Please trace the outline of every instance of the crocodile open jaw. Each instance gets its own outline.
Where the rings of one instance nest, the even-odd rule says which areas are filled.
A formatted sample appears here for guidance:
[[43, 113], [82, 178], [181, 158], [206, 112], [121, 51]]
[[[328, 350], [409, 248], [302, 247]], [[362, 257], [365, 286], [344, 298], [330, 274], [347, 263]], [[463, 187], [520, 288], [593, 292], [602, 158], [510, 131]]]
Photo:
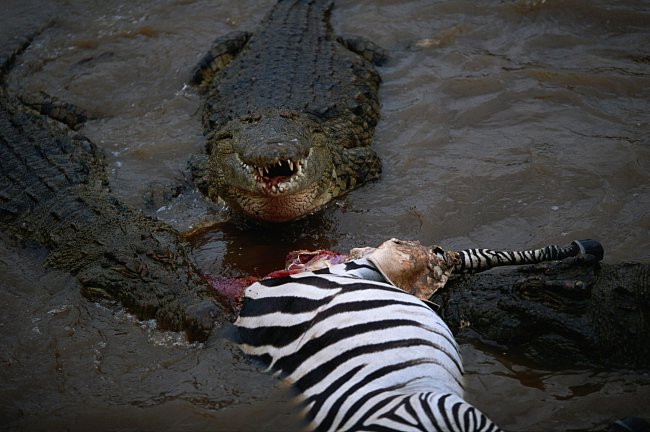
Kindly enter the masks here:
[[275, 162], [261, 166], [254, 164], [249, 164], [242, 162], [242, 167], [247, 170], [254, 180], [256, 186], [260, 192], [269, 195], [279, 195], [291, 192], [297, 185], [297, 181], [304, 176], [303, 168], [306, 162], [301, 159], [297, 160], [289, 159], [280, 159]]

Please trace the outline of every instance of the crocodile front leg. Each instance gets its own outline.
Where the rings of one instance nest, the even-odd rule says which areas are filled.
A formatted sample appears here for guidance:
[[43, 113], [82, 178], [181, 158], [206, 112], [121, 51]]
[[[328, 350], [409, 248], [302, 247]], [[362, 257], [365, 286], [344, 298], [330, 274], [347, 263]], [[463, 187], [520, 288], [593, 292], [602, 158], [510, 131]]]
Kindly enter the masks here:
[[69, 103], [61, 100], [44, 92], [32, 92], [19, 95], [19, 99], [25, 106], [30, 108], [41, 114], [67, 125], [70, 129], [78, 131], [89, 118], [85, 111]]
[[346, 48], [362, 57], [375, 65], [380, 66], [387, 60], [388, 56], [386, 51], [378, 45], [366, 38], [359, 36], [339, 36], [336, 40]]
[[248, 41], [252, 34], [244, 31], [235, 31], [218, 38], [213, 43], [210, 49], [199, 62], [192, 74], [190, 84], [199, 88], [204, 89], [210, 85], [216, 73], [226, 67], [241, 50]]
[[375, 152], [369, 147], [353, 147], [355, 148], [344, 149], [338, 154], [334, 153], [335, 157], [335, 163], [336, 175], [335, 182], [340, 192], [332, 195], [337, 196], [354, 189], [358, 186], [367, 182], [378, 179], [381, 175], [382, 167], [381, 161]]

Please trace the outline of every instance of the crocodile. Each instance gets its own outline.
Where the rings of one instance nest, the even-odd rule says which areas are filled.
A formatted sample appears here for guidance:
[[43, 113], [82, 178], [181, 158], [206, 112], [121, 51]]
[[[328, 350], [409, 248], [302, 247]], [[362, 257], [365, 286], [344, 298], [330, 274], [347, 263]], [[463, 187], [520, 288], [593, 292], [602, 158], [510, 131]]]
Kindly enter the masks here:
[[437, 291], [430, 300], [440, 306], [438, 312], [457, 337], [478, 343], [486, 349], [504, 352], [539, 367], [568, 368], [596, 366], [650, 368], [650, 264], [646, 262], [601, 263], [570, 258], [564, 261], [515, 268], [503, 271], [464, 275], [450, 279], [445, 288]]
[[[84, 136], [71, 130], [77, 126], [79, 116], [69, 114], [70, 106], [58, 105], [53, 98], [46, 99], [49, 106], [33, 111], [38, 104], [30, 98], [28, 103], [8, 93], [4, 79], [20, 50], [7, 57], [0, 51], [0, 230], [3, 234], [41, 245], [48, 249], [45, 265], [76, 275], [85, 296], [91, 299], [109, 299], [118, 301], [141, 319], [156, 318], [161, 329], [184, 330], [191, 340], [206, 340], [216, 326], [236, 316], [220, 305], [218, 296], [194, 263], [187, 243], [176, 230], [125, 205], [110, 191], [102, 151]], [[542, 365], [602, 365], [646, 368], [650, 366], [650, 290], [648, 286], [650, 263], [636, 263], [560, 262], [546, 265], [461, 276], [450, 279], [444, 289], [438, 290], [430, 300], [440, 306], [438, 313], [460, 338], [479, 340], [482, 344], [519, 353], [526, 359]], [[71, 128], [50, 116], [71, 124]]]
[[30, 97], [28, 106], [23, 99], [12, 95], [6, 88], [5, 79], [20, 52], [32, 41], [28, 37], [18, 50], [0, 58], [0, 231], [15, 238], [44, 246], [49, 251], [45, 263], [48, 267], [68, 272], [76, 276], [87, 299], [117, 301], [141, 319], [156, 318], [159, 328], [186, 332], [190, 340], [205, 340], [224, 315], [210, 288], [192, 261], [189, 248], [178, 232], [161, 222], [150, 218], [122, 203], [109, 189], [105, 162], [101, 150], [84, 136], [74, 132], [83, 116], [71, 112], [71, 106], [48, 97], [40, 104]]
[[[140, 318], [156, 318], [163, 329], [184, 330], [191, 340], [205, 340], [215, 326], [235, 317], [234, 311], [223, 309], [215, 299], [218, 295], [197, 268], [182, 236], [172, 228], [126, 206], [107, 187], [106, 173], [101, 151], [89, 140], [25, 108], [18, 99], [7, 96], [0, 88], [0, 232], [46, 246], [49, 251], [45, 265], [77, 275], [84, 295], [91, 299], [106, 298], [118, 301]], [[648, 286], [650, 265], [646, 263], [628, 263], [610, 264], [568, 261], [451, 278], [430, 300], [439, 306], [437, 311], [458, 337], [477, 340], [484, 346], [520, 354], [522, 359], [544, 366], [569, 366], [650, 367], [650, 290]]]
[[203, 190], [212, 201], [224, 200], [230, 207], [254, 219], [277, 222], [293, 220], [314, 212], [333, 199], [381, 175], [381, 161], [370, 147], [379, 115], [378, 90], [381, 78], [374, 67], [385, 59], [385, 52], [373, 43], [358, 37], [342, 38], [334, 35], [330, 22], [332, 0], [280, 0], [262, 21], [256, 33], [237, 31], [218, 38], [193, 72], [191, 83], [205, 93], [202, 118], [208, 158]]

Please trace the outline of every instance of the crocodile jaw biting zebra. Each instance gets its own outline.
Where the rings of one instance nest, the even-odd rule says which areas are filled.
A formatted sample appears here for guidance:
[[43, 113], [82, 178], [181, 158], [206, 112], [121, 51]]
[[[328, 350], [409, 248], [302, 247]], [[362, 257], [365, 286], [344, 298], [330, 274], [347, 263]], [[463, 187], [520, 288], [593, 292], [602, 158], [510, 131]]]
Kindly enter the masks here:
[[[480, 411], [463, 399], [463, 367], [457, 344], [449, 328], [429, 306], [414, 295], [424, 295], [422, 289], [410, 294], [396, 284], [411, 280], [421, 281], [433, 275], [434, 282], [446, 279], [452, 271], [477, 272], [494, 266], [537, 262], [590, 253], [602, 260], [602, 249], [597, 242], [588, 241], [574, 242], [566, 248], [551, 246], [533, 251], [495, 251], [480, 249], [449, 253], [437, 247], [428, 250], [416, 242], [407, 242], [391, 239], [379, 248], [358, 250], [352, 253], [361, 257], [344, 263], [309, 271], [261, 280], [246, 288], [240, 315], [235, 323], [242, 352], [259, 359], [281, 375], [298, 390], [310, 430], [373, 430], [500, 431], [499, 427]], [[408, 270], [421, 275], [414, 279], [399, 277], [407, 268], [408, 256], [431, 258], [432, 262], [420, 261]], [[396, 251], [405, 259], [390, 260]]]

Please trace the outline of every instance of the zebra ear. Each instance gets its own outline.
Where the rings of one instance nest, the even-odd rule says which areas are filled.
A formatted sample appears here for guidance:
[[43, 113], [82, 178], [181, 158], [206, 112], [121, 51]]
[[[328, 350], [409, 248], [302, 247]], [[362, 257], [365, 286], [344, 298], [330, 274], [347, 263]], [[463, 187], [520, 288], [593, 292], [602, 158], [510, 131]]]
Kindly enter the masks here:
[[389, 283], [421, 299], [426, 300], [438, 289], [444, 287], [455, 264], [459, 259], [458, 254], [454, 252], [445, 252], [438, 247], [428, 248], [415, 241], [404, 241], [396, 239], [392, 239], [385, 242], [365, 257], [374, 264]]

